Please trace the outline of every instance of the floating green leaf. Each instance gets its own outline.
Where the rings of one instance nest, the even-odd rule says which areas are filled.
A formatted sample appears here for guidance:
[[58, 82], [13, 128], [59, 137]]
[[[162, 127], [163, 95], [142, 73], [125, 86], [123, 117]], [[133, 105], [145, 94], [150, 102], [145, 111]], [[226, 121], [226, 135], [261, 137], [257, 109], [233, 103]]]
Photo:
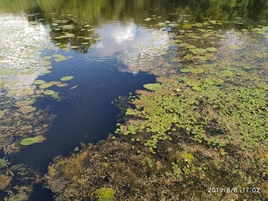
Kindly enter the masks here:
[[177, 39], [179, 40], [175, 40], [175, 43], [181, 43], [183, 41], [181, 40]]
[[2, 174], [0, 176], [0, 190], [4, 190], [10, 183], [12, 179], [13, 178]]
[[191, 72], [191, 69], [187, 68], [184, 68], [180, 69], [180, 72], [182, 72], [186, 73]]
[[21, 140], [20, 144], [26, 146], [31, 145], [37, 143], [41, 143], [45, 140], [47, 139], [43, 136], [36, 136], [38, 137], [29, 138], [25, 138]]
[[202, 91], [204, 89], [200, 86], [193, 86], [192, 89], [196, 91]]
[[233, 72], [228, 70], [223, 70], [225, 71], [221, 71], [221, 75], [225, 77], [228, 77], [233, 76]]
[[205, 71], [204, 68], [200, 67], [195, 68], [191, 69], [191, 72], [195, 74], [199, 74], [204, 72]]
[[56, 93], [55, 91], [51, 90], [45, 90], [44, 93], [46, 95], [52, 95]]
[[103, 188], [98, 189], [94, 191], [94, 192], [90, 194], [92, 197], [96, 197], [99, 201], [114, 201], [116, 200], [115, 195], [116, 191], [114, 189], [110, 188], [103, 187]]
[[20, 111], [24, 114], [32, 112], [36, 110], [36, 108], [32, 106], [28, 105], [20, 107]]
[[193, 49], [189, 49], [195, 54], [204, 54], [208, 51], [206, 49], [198, 48], [191, 48]]
[[41, 70], [41, 74], [47, 74], [51, 73], [51, 71], [46, 69], [42, 71]]
[[143, 86], [144, 88], [154, 91], [163, 89], [162, 88], [162, 87], [160, 83], [147, 83], [149, 84], [144, 84]]
[[35, 79], [34, 84], [39, 85], [44, 84], [46, 82], [43, 80], [36, 80]]
[[51, 56], [46, 56], [42, 58], [45, 60], [49, 60], [53, 57]]
[[216, 48], [212, 47], [208, 48], [206, 48], [207, 51], [212, 52], [216, 52], [218, 50]]
[[59, 83], [55, 86], [60, 87], [64, 87], [68, 86], [68, 83]]
[[0, 159], [0, 168], [2, 168], [6, 166], [7, 166], [8, 162], [4, 159]]
[[43, 89], [48, 88], [52, 86], [54, 84], [50, 83], [44, 83], [39, 86], [42, 90]]
[[63, 77], [59, 80], [64, 81], [68, 81], [74, 78], [74, 76], [66, 76], [64, 77]]

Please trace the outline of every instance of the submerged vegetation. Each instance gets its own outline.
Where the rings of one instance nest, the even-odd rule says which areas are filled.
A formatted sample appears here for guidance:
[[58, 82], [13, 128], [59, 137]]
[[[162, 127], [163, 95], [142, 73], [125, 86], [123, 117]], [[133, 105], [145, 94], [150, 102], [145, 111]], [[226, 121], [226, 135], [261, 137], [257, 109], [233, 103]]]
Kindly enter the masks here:
[[[196, 23], [189, 17], [181, 16], [181, 22], [157, 22], [162, 19], [155, 16], [144, 20], [151, 28], [170, 31], [172, 38], [169, 43], [169, 48], [166, 53], [161, 52], [160, 56], [150, 58], [146, 55], [139, 55], [136, 62], [129, 63], [129, 68], [132, 72], [143, 71], [152, 73], [158, 76], [157, 83], [149, 83], [144, 85], [144, 89], [137, 89], [135, 95], [131, 95], [127, 98], [119, 98], [117, 103], [124, 114], [124, 122], [118, 123], [115, 134], [109, 136], [107, 140], [95, 144], [84, 145], [80, 152], [66, 158], [60, 156], [56, 157], [46, 176], [47, 186], [55, 193], [58, 200], [71, 199], [86, 200], [103, 200], [99, 197], [93, 196], [95, 192], [102, 192], [106, 189], [110, 189], [111, 195], [115, 195], [118, 200], [196, 200], [204, 199], [209, 200], [260, 200], [268, 198], [267, 168], [268, 164], [267, 155], [268, 111], [267, 107], [268, 99], [267, 95], [268, 87], [266, 79], [267, 71], [267, 48], [264, 35], [268, 34], [266, 25], [259, 25], [257, 29], [243, 23], [243, 18], [238, 18], [229, 21], [211, 20]], [[226, 24], [241, 25], [240, 29], [231, 31], [218, 29]], [[225, 191], [229, 188], [236, 191]], [[249, 188], [255, 190], [245, 192]], [[171, 16], [178, 16], [174, 12]]]
[[[0, 55], [0, 148], [4, 156], [0, 161], [0, 190], [5, 190], [7, 196], [5, 200], [28, 200], [34, 184], [41, 181], [40, 173], [20, 164], [11, 166], [9, 155], [19, 152], [21, 148], [44, 141], [55, 117], [48, 109], [41, 109], [36, 104], [37, 99], [45, 97], [58, 101], [62, 100], [60, 89], [75, 90], [79, 85], [72, 85], [75, 80], [73, 75], [68, 73], [57, 79], [46, 81], [45, 75], [53, 72], [58, 62], [65, 62], [72, 57], [67, 52], [88, 54], [88, 50], [102, 45], [102, 39], [95, 30], [108, 20], [121, 21], [134, 21], [137, 29], [131, 40], [143, 30], [153, 33], [148, 43], [142, 43], [134, 48], [125, 46], [123, 51], [112, 56], [126, 63], [128, 72], [135, 74], [141, 71], [157, 75], [157, 82], [144, 84], [143, 89], [139, 89], [128, 97], [120, 97], [114, 102], [124, 115], [123, 120], [117, 123], [117, 129], [104, 140], [94, 144], [81, 144], [81, 151], [77, 147], [70, 157], [56, 156], [48, 168], [48, 173], [44, 176], [45, 186], [53, 191], [56, 200], [96, 200], [100, 201], [133, 200], [261, 200], [268, 199], [268, 85], [267, 81], [268, 69], [268, 42], [267, 1], [262, 0], [232, 1], [188, 1], [187, 6], [184, 2], [159, 0], [111, 1], [58, 1], [56, 6], [54, 1], [20, 1], [16, 3], [4, 0], [0, 0], [0, 7], [16, 13], [23, 5], [26, 9], [28, 21], [16, 16], [20, 24], [7, 25], [8, 13], [1, 21], [1, 43], [3, 51]], [[131, 49], [140, 49], [134, 58], [129, 57]], [[164, 46], [153, 42], [162, 40], [163, 35], [165, 40]], [[253, 11], [260, 8], [259, 14], [252, 16]], [[122, 37], [117, 34], [118, 43], [122, 43]], [[56, 7], [61, 8], [59, 13], [54, 13]], [[230, 8], [236, 12], [230, 13]]]

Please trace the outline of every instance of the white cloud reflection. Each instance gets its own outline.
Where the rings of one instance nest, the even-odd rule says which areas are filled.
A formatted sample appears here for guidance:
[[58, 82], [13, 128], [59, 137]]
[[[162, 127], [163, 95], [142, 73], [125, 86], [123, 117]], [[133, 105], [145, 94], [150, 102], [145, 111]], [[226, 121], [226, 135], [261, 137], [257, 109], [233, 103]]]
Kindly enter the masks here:
[[[139, 59], [138, 55], [142, 55], [146, 54], [152, 56], [150, 57], [156, 56], [161, 53], [161, 51], [167, 47], [169, 37], [167, 33], [161, 31], [154, 30], [150, 30], [145, 28], [139, 27], [133, 22], [123, 23], [118, 22], [114, 22], [105, 25], [100, 28], [96, 29], [96, 33], [103, 39], [97, 43], [95, 47], [100, 56], [104, 57], [113, 56], [117, 55], [118, 59], [125, 64], [135, 63]], [[128, 71], [126, 68], [124, 71]]]
[[[0, 68], [3, 69], [2, 76], [0, 73], [0, 79], [5, 80], [8, 88], [16, 86], [19, 90], [30, 86], [41, 73], [44, 68], [40, 63], [40, 50], [44, 48], [48, 43], [50, 45], [49, 34], [45, 27], [41, 23], [31, 24], [27, 19], [24, 14], [17, 15], [7, 14], [0, 13], [0, 42], [1, 48], [0, 55], [2, 62], [0, 62]], [[20, 74], [28, 70], [32, 72], [24, 75]], [[12, 71], [12, 75], [3, 73], [4, 72], [9, 72]]]

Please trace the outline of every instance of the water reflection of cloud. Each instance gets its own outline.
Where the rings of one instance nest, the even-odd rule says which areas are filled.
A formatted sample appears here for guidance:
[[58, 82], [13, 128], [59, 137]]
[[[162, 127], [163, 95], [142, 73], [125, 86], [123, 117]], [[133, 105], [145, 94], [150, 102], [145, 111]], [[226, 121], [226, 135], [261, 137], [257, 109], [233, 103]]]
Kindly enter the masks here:
[[[40, 74], [43, 68], [40, 62], [40, 50], [46, 47], [46, 45], [50, 43], [49, 40], [49, 34], [45, 27], [40, 23], [32, 24], [27, 20], [23, 14], [19, 15], [5, 14], [0, 14], [0, 28], [1, 32], [0, 34], [1, 38], [0, 39], [1, 50], [0, 56], [6, 61], [4, 64], [0, 64], [0, 67], [3, 69], [9, 70], [13, 72], [12, 76], [2, 75], [2, 76], [7, 82], [9, 87], [13, 86], [15, 82], [18, 88], [23, 88], [31, 85]], [[28, 70], [31, 69], [32, 73], [28, 73], [22, 76], [20, 74]]]
[[137, 25], [132, 22], [126, 23], [125, 24], [117, 22], [118, 23], [111, 23], [107, 24], [96, 30], [97, 33], [102, 39], [95, 47], [101, 56], [105, 57], [117, 55], [119, 60], [126, 64], [134, 63], [138, 59], [138, 55], [148, 55], [152, 57], [160, 54], [163, 49], [167, 47], [168, 40], [169, 38], [167, 33], [154, 30], [150, 30], [145, 28], [138, 27]]

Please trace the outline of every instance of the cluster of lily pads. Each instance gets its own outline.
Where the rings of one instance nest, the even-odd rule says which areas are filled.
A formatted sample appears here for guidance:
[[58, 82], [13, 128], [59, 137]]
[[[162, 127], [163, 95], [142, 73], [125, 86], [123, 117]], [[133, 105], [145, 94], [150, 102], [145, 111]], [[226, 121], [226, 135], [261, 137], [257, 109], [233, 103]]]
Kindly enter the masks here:
[[[265, 77], [267, 70], [265, 63], [267, 59], [265, 44], [256, 42], [261, 38], [250, 32], [222, 32], [220, 35], [217, 31], [209, 30], [209, 35], [204, 35], [202, 31], [189, 26], [189, 30], [179, 32], [171, 43], [171, 50], [164, 56], [147, 60], [148, 65], [139, 66], [131, 65], [133, 71], [140, 70], [152, 73], [159, 76], [156, 83], [145, 84], [143, 89], [136, 90], [136, 95], [130, 96], [125, 109], [124, 123], [119, 123], [114, 135], [109, 136], [107, 140], [85, 146], [80, 153], [64, 158], [58, 157], [50, 167], [46, 176], [47, 186], [55, 192], [58, 199], [78, 197], [82, 199], [90, 199], [94, 194], [87, 195], [83, 192], [102, 192], [102, 189], [110, 189], [112, 201], [115, 192], [120, 199], [142, 199], [193, 200], [199, 198], [205, 198], [210, 200], [229, 199], [262, 199], [268, 197], [267, 169], [268, 163], [267, 135], [268, 131], [267, 123], [268, 115], [267, 105], [268, 99], [267, 95], [268, 86]], [[242, 194], [230, 193], [207, 194], [208, 187], [213, 186], [227, 187], [231, 186], [258, 186], [260, 193], [251, 194], [247, 193]], [[244, 40], [243, 34], [247, 37], [249, 41]], [[254, 62], [259, 66], [251, 66]], [[94, 164], [90, 163], [94, 158]], [[240, 57], [247, 59], [236, 59]]]
[[[49, 113], [48, 109], [43, 110], [36, 107], [35, 104], [37, 98], [48, 95], [60, 101], [60, 98], [54, 90], [47, 89], [55, 84], [58, 87], [64, 87], [68, 86], [67, 81], [71, 80], [74, 76], [65, 76], [59, 81], [46, 83], [42, 80], [36, 79], [39, 75], [43, 75], [51, 72], [50, 70], [52, 67], [51, 62], [58, 62], [73, 58], [70, 56], [66, 56], [59, 54], [54, 54], [45, 56], [41, 56], [41, 51], [45, 48], [55, 51], [58, 51], [52, 47], [46, 30], [41, 23], [29, 23], [23, 16], [1, 15], [0, 22], [1, 20], [1, 42], [2, 50], [0, 57], [0, 101], [0, 113], [1, 125], [0, 130], [1, 136], [0, 145], [0, 149], [7, 154], [15, 153], [20, 150], [21, 145], [29, 145], [35, 143], [41, 143], [45, 138], [44, 136], [50, 128], [55, 115]], [[77, 87], [72, 85], [71, 90]], [[8, 23], [12, 20], [15, 23]], [[12, 19], [17, 18], [16, 21]]]
[[56, 20], [53, 18], [51, 19], [54, 19], [52, 23], [50, 28], [51, 32], [51, 36], [53, 40], [55, 45], [61, 48], [62, 50], [67, 51], [72, 50], [70, 49], [79, 50], [83, 53], [86, 53], [87, 51], [91, 46], [93, 44], [97, 41], [101, 40], [101, 38], [94, 34], [94, 30], [93, 26], [88, 23], [90, 22], [85, 22], [82, 24], [78, 22], [76, 17], [71, 14], [68, 14], [65, 19]]
[[[267, 93], [268, 87], [265, 77], [267, 73], [267, 48], [264, 36], [267, 32], [267, 26], [262, 25], [252, 29], [244, 29], [240, 31], [222, 32], [215, 31], [213, 25], [222, 26], [221, 22], [211, 21], [202, 24], [193, 24], [171, 25], [179, 28], [169, 51], [165, 62], [158, 59], [153, 68], [145, 66], [141, 71], [149, 71], [157, 75], [162, 74], [158, 79], [158, 83], [151, 83], [143, 85], [146, 90], [136, 90], [137, 97], [131, 97], [133, 106], [126, 109], [126, 122], [122, 124], [118, 123], [118, 128], [114, 134], [121, 134], [131, 142], [133, 148], [138, 154], [149, 151], [154, 154], [165, 154], [166, 144], [183, 140], [186, 134], [188, 139], [207, 147], [213, 147], [218, 150], [223, 157], [234, 150], [244, 152], [261, 169], [255, 169], [255, 174], [263, 175], [254, 180], [261, 185], [262, 196], [267, 197], [268, 185], [264, 180], [266, 174], [265, 167], [267, 167], [267, 148], [268, 130], [267, 123], [268, 115], [267, 104], [268, 100]], [[181, 178], [181, 173], [185, 174], [190, 171], [183, 169], [176, 162], [172, 162], [172, 167], [177, 178]], [[232, 173], [227, 170], [226, 175], [241, 174], [244, 163], [236, 166], [237, 170]], [[234, 180], [242, 186], [244, 182], [253, 183], [248, 179]], [[222, 166], [218, 166], [221, 159], [215, 159], [214, 166], [222, 170]], [[171, 22], [165, 22], [161, 26], [167, 26]], [[233, 164], [233, 158], [227, 162]], [[254, 154], [259, 149], [260, 155]], [[165, 70], [169, 65], [169, 71]], [[176, 53], [172, 52], [177, 49]]]

